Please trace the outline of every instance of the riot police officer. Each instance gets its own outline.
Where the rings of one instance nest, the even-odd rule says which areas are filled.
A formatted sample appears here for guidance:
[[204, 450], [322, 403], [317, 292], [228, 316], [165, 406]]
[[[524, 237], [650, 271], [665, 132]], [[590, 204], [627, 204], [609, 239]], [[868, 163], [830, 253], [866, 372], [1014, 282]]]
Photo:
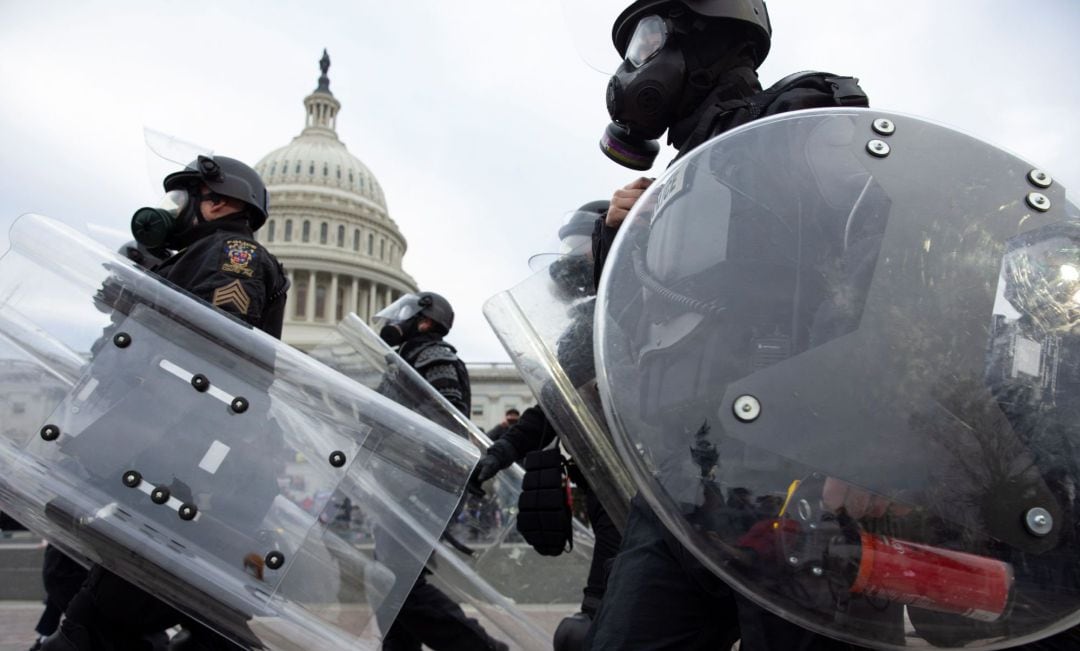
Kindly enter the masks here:
[[[798, 73], [763, 91], [756, 72], [770, 50], [772, 28], [763, 0], [636, 0], [615, 19], [612, 32], [613, 43], [624, 60], [609, 82], [606, 105], [612, 119], [599, 144], [604, 154], [621, 165], [638, 170], [649, 170], [660, 148], [656, 140], [666, 132], [679, 157], [718, 134], [761, 117], [795, 109], [836, 106], [868, 106], [868, 102], [856, 79], [824, 73]], [[702, 566], [666, 530], [639, 497], [634, 502], [606, 599], [589, 634], [593, 648], [728, 648], [741, 634], [744, 648], [831, 648], [833, 643], [775, 617], [737, 595]], [[623, 219], [653, 181], [643, 177], [616, 191], [604, 219], [597, 220], [593, 236], [596, 282]], [[709, 603], [708, 609], [686, 607], [690, 603]]]
[[[551, 451], [543, 452], [560, 434], [554, 421], [539, 403], [527, 409], [513, 426], [487, 449], [470, 480], [476, 488], [516, 461], [525, 460], [526, 472], [517, 521], [518, 529], [529, 543], [542, 555], [562, 554], [571, 536], [562, 479], [561, 457]], [[561, 255], [547, 266], [545, 275], [550, 281], [551, 292], [567, 305], [568, 322], [554, 345], [558, 364], [576, 390], [593, 383], [596, 375], [593, 363], [592, 334], [595, 298], [591, 252], [588, 245], [594, 224], [608, 208], [608, 201], [590, 201], [572, 212], [558, 231]], [[582, 648], [585, 636], [605, 594], [608, 572], [621, 540], [618, 527], [580, 466], [571, 458], [566, 470], [584, 498], [588, 519], [595, 535], [595, 543], [579, 612], [563, 620], [554, 634], [555, 651], [569, 651]], [[540, 400], [557, 400], [555, 388], [548, 383], [541, 391]], [[612, 488], [607, 495], [618, 494]], [[596, 477], [600, 482], [608, 477]]]
[[[467, 368], [457, 356], [455, 348], [443, 339], [453, 327], [454, 311], [448, 300], [436, 292], [407, 293], [375, 315], [372, 323], [382, 339], [389, 345], [435, 389], [463, 414], [469, 415], [471, 407], [471, 390]], [[438, 650], [458, 649], [497, 650], [508, 648], [505, 644], [491, 637], [475, 619], [467, 617], [459, 605], [426, 579], [429, 571], [425, 569], [420, 574], [392, 624], [384, 634], [383, 647], [389, 651], [419, 651], [422, 645]], [[403, 553], [389, 537], [377, 537], [376, 555]]]
[[[268, 192], [255, 170], [238, 160], [222, 156], [200, 156], [183, 170], [167, 175], [163, 183], [166, 194], [159, 206], [138, 209], [132, 217], [132, 232], [138, 244], [153, 254], [168, 250], [176, 251], [150, 271], [236, 318], [279, 338], [281, 333], [288, 280], [279, 262], [253, 236], [268, 218]], [[189, 628], [183, 639], [188, 648], [234, 648], [232, 644], [198, 624], [186, 620], [180, 613], [97, 565], [68, 606], [60, 630], [43, 643], [44, 651], [85, 651], [135, 646], [143, 635], [184, 623]], [[99, 300], [111, 301], [108, 287], [99, 293]]]
[[470, 414], [471, 390], [467, 368], [457, 356], [455, 348], [443, 339], [453, 326], [454, 312], [448, 300], [433, 291], [406, 294], [376, 314], [373, 320], [381, 338], [398, 352], [402, 358], [421, 374], [432, 386], [463, 414]]

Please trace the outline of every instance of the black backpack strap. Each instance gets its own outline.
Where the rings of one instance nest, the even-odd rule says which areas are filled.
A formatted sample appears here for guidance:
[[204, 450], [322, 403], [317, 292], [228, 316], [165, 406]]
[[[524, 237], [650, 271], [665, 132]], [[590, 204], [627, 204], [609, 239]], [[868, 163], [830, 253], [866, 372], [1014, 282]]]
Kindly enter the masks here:
[[827, 76], [824, 80], [831, 86], [833, 93], [833, 98], [837, 106], [842, 106], [869, 107], [869, 98], [859, 85], [857, 78], [849, 77]]

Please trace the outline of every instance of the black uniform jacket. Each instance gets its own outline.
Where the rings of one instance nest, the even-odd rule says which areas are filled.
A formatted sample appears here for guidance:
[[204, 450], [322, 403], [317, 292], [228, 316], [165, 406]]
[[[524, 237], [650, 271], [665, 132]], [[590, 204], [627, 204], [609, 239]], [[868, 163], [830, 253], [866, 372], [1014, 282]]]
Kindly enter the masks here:
[[471, 407], [471, 387], [468, 372], [464, 363], [457, 357], [455, 348], [443, 340], [441, 335], [433, 333], [425, 333], [412, 337], [400, 346], [399, 355], [422, 375], [424, 379], [464, 415], [469, 416]]
[[280, 339], [288, 281], [280, 262], [256, 241], [245, 216], [224, 217], [214, 223], [217, 228], [152, 269], [154, 273], [203, 300]]

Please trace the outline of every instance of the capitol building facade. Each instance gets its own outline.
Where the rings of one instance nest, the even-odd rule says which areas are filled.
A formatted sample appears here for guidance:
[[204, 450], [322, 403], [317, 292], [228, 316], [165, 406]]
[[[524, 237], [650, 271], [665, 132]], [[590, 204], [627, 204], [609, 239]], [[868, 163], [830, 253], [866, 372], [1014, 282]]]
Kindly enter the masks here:
[[[371, 316], [404, 294], [419, 290], [415, 281], [401, 266], [408, 242], [390, 216], [383, 191], [373, 173], [339, 140], [336, 129], [341, 104], [329, 90], [329, 58], [324, 51], [317, 88], [304, 99], [305, 123], [301, 133], [288, 144], [265, 155], [254, 167], [266, 184], [270, 197], [269, 219], [257, 238], [284, 264], [290, 281], [282, 339], [305, 352], [324, 342], [345, 316], [353, 312], [369, 323]], [[468, 364], [473, 387], [473, 421], [486, 430], [500, 422], [507, 407], [522, 410], [534, 402], [532, 395], [511, 364]]]

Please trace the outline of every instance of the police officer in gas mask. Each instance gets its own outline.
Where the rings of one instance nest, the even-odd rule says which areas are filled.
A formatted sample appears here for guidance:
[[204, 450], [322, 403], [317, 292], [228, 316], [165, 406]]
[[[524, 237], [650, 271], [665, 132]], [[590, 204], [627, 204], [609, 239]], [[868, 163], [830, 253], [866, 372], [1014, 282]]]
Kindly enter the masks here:
[[[650, 170], [660, 149], [657, 140], [667, 131], [668, 142], [682, 155], [718, 134], [761, 117], [792, 110], [836, 106], [868, 106], [868, 99], [855, 78], [820, 72], [802, 72], [787, 76], [763, 91], [756, 71], [770, 51], [772, 27], [764, 0], [637, 0], [619, 15], [613, 26], [612, 36], [615, 47], [624, 60], [608, 84], [606, 99], [611, 120], [600, 141], [600, 149], [610, 159], [632, 170]], [[642, 177], [615, 192], [601, 232], [599, 257], [601, 261], [620, 223], [652, 180]]]
[[[277, 338], [281, 335], [288, 280], [280, 263], [255, 239], [254, 232], [264, 224], [268, 215], [268, 192], [253, 168], [233, 158], [201, 155], [182, 170], [164, 177], [165, 196], [157, 207], [142, 207], [133, 214], [131, 228], [142, 263], [166, 256], [149, 271], [236, 318]], [[67, 607], [60, 629], [41, 645], [44, 651], [96, 651], [102, 649], [138, 648], [144, 636], [184, 623], [186, 630], [172, 642], [175, 648], [196, 649], [236, 648], [233, 644], [97, 565]], [[250, 478], [267, 484], [262, 505], [231, 504], [224, 488], [215, 496], [222, 511], [236, 507], [237, 514], [258, 520], [278, 490], [270, 477]], [[104, 307], [126, 313], [133, 306], [124, 304], [124, 296], [105, 286], [96, 298]], [[183, 431], [157, 432], [161, 439], [151, 444], [144, 456], [169, 456], [170, 437], [183, 436]], [[108, 456], [118, 452], [110, 449], [99, 454], [84, 450], [87, 463], [111, 467]], [[222, 473], [223, 477], [242, 474], [243, 468], [234, 473]]]
[[[843, 106], [868, 106], [868, 99], [855, 78], [819, 72], [794, 73], [763, 91], [756, 72], [770, 50], [772, 28], [764, 0], [636, 0], [616, 18], [612, 31], [613, 44], [624, 60], [608, 84], [606, 100], [611, 120], [600, 141], [601, 151], [610, 159], [630, 169], [649, 170], [659, 151], [658, 140], [666, 131], [669, 143], [679, 151], [677, 159], [719, 134], [762, 117], [798, 109]], [[740, 611], [734, 594], [691, 558], [678, 542], [668, 538], [647, 505], [635, 499], [622, 548], [611, 579], [613, 586], [589, 635], [594, 648], [658, 648], [668, 645], [698, 648], [725, 648], [739, 638]], [[714, 606], [705, 620], [673, 619], [673, 625], [662, 624], [649, 617], [679, 609], [675, 601], [655, 603], [633, 597], [645, 593], [665, 596], [665, 590], [649, 582], [649, 574], [679, 575], [673, 584], [685, 581], [698, 586]], [[593, 234], [594, 278], [597, 283], [618, 229], [634, 205], [653, 181], [643, 176], [615, 192], [605, 216], [597, 220]], [[771, 616], [743, 599], [741, 617], [753, 644], [768, 637], [796, 649], [831, 643]], [[662, 557], [672, 561], [667, 568], [634, 561]], [[703, 450], [697, 455], [707, 467], [712, 451]]]
[[470, 414], [471, 390], [467, 369], [456, 354], [456, 349], [443, 338], [450, 333], [454, 320], [454, 311], [448, 300], [435, 292], [418, 292], [404, 295], [375, 315], [373, 320], [381, 338], [389, 345], [397, 350], [401, 357], [414, 368], [442, 395], [463, 414]]
[[281, 264], [255, 238], [254, 233], [265, 224], [268, 214], [268, 196], [265, 186], [255, 170], [240, 161], [222, 156], [200, 156], [184, 170], [169, 175], [164, 179], [165, 196], [158, 207], [139, 209], [132, 218], [131, 228], [137, 242], [152, 252], [167, 249], [178, 252], [151, 269], [154, 273], [248, 323], [280, 339], [288, 282]]
[[[1075, 431], [1080, 339], [1080, 223], [1062, 188], [1046, 172], [969, 136], [907, 116], [843, 110], [766, 121], [717, 139], [681, 161], [641, 202], [608, 262], [598, 301], [598, 356], [604, 402], [649, 507], [634, 510], [599, 618], [594, 648], [718, 648], [712, 621], [725, 617], [734, 601], [745, 649], [897, 647], [1075, 649], [1078, 572]], [[792, 622], [847, 643], [800, 631]], [[734, 600], [723, 596], [725, 586], [739, 590]]]
[[[419, 292], [404, 295], [375, 315], [372, 325], [383, 339], [438, 392], [463, 414], [471, 414], [471, 390], [467, 367], [457, 356], [455, 347], [443, 340], [453, 327], [454, 311], [448, 300], [435, 292]], [[507, 648], [505, 644], [491, 637], [475, 619], [466, 616], [461, 607], [427, 579], [428, 570], [424, 569], [403, 603], [397, 616], [384, 635], [382, 647], [388, 651], [414, 651], [424, 645], [435, 650], [472, 649], [496, 651]], [[397, 548], [397, 543], [386, 536], [377, 536], [376, 556], [408, 553]]]

